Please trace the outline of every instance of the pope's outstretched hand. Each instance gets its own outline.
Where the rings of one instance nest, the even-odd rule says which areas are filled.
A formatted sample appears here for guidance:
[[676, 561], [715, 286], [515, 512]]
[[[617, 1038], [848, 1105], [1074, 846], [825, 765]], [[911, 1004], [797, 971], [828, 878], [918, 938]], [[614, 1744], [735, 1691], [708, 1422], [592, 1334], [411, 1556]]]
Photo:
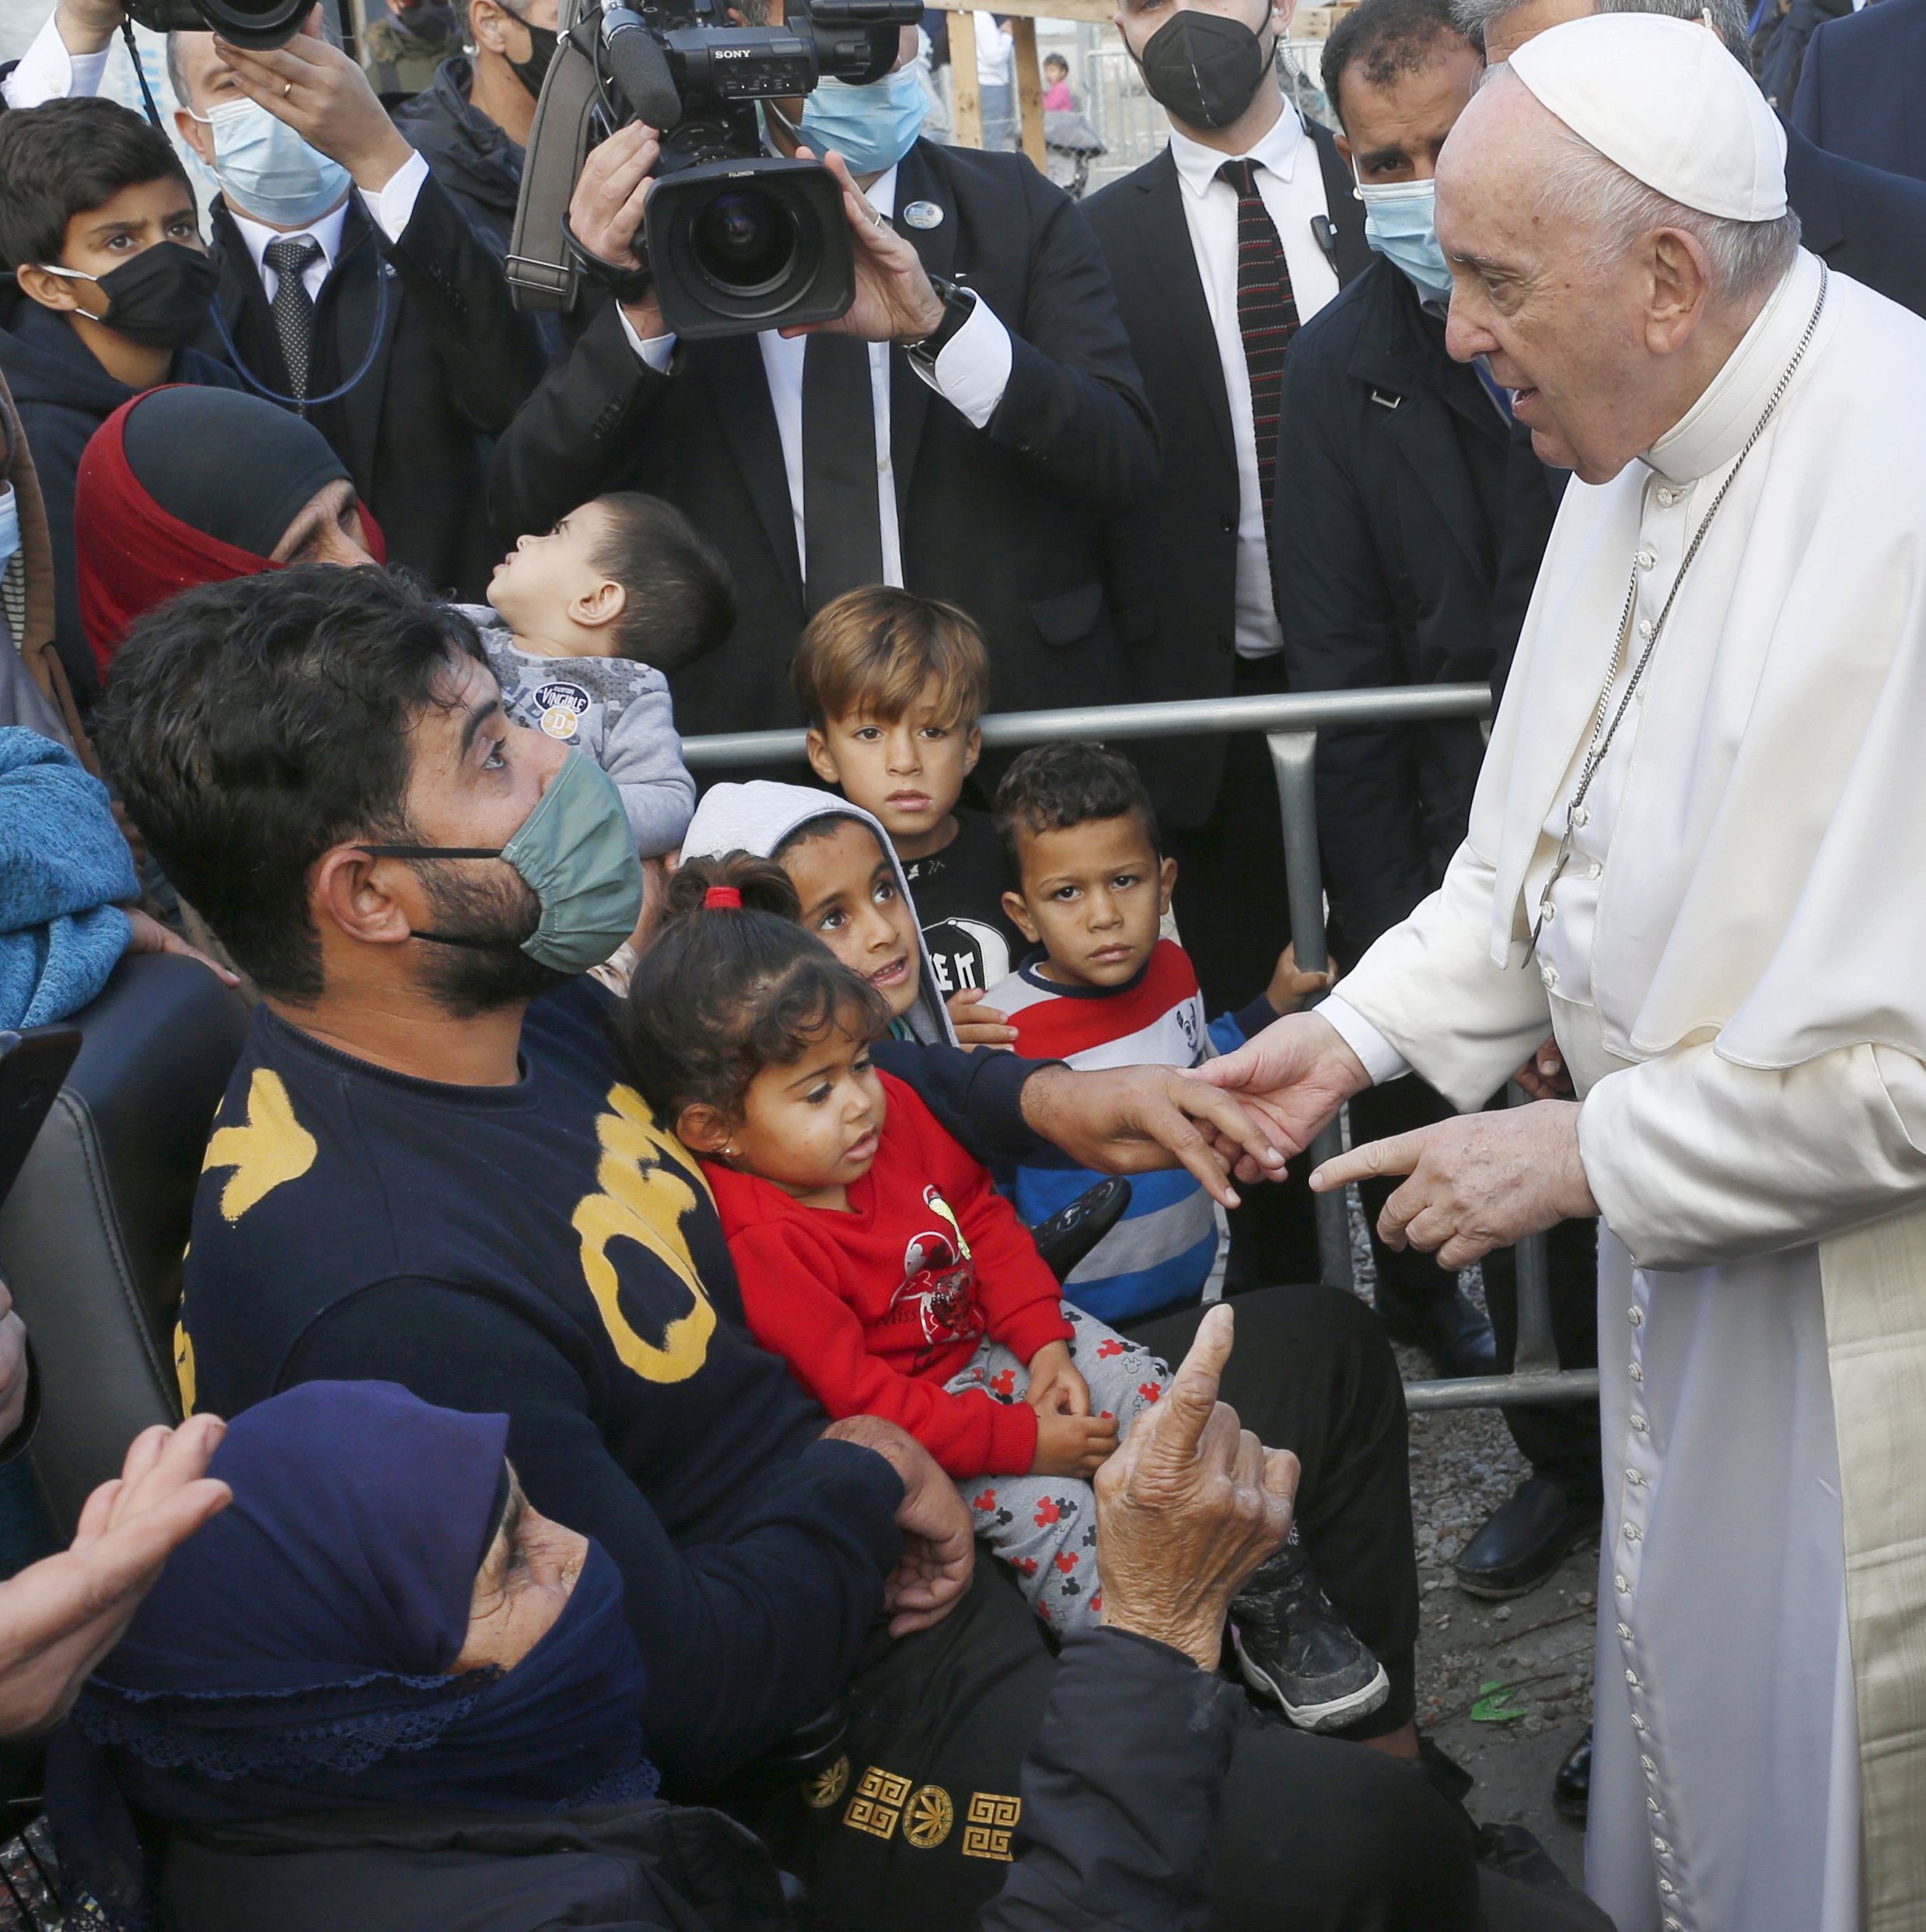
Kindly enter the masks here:
[[[1187, 1076], [1236, 1096], [1260, 1117], [1288, 1155], [1301, 1152], [1348, 1098], [1371, 1084], [1365, 1067], [1334, 1027], [1313, 1011], [1283, 1017], [1229, 1055], [1205, 1061]], [[1241, 1181], [1281, 1178], [1275, 1169], [1260, 1169], [1240, 1151], [1234, 1171]]]

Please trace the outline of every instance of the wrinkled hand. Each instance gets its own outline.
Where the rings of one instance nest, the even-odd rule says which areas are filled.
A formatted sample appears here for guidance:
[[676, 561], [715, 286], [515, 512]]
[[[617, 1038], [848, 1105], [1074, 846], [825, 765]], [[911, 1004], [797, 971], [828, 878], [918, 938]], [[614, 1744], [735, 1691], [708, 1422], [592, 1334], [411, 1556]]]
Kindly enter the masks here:
[[1232, 1350], [1233, 1310], [1222, 1303], [1208, 1312], [1162, 1402], [1135, 1423], [1120, 1448], [1095, 1478], [1104, 1623], [1162, 1641], [1188, 1654], [1206, 1672], [1217, 1669], [1229, 1602], [1258, 1563], [1281, 1545], [1288, 1533], [1299, 1475], [1299, 1459], [1288, 1451], [1267, 1449], [1217, 1396], [1222, 1371]]
[[1036, 1445], [1029, 1474], [1090, 1480], [1114, 1453], [1118, 1447], [1119, 1427], [1115, 1419], [1044, 1412], [1038, 1413]]
[[1300, 1011], [1319, 996], [1330, 990], [1338, 978], [1334, 968], [1314, 973], [1301, 970], [1297, 963], [1294, 942], [1290, 942], [1281, 954], [1265, 994], [1269, 1004], [1281, 1016]]
[[1568, 1099], [1574, 1096], [1575, 1088], [1554, 1039], [1547, 1039], [1512, 1077], [1516, 1084], [1533, 1100]]
[[0, 1735], [19, 1736], [44, 1731], [65, 1714], [86, 1678], [119, 1639], [169, 1555], [232, 1499], [228, 1484], [205, 1476], [208, 1463], [225, 1428], [218, 1418], [200, 1415], [172, 1431], [157, 1425], [138, 1436], [127, 1453], [122, 1476], [96, 1490], [88, 1501], [71, 1549], [30, 1567], [0, 1586]]
[[194, 959], [211, 970], [229, 987], [238, 987], [241, 983], [237, 974], [189, 944], [185, 939], [138, 908], [123, 908], [131, 931], [127, 952], [145, 954], [170, 954]]
[[311, 146], [341, 163], [365, 194], [378, 193], [408, 159], [414, 150], [391, 122], [363, 71], [347, 54], [313, 33], [302, 31], [278, 48], [246, 49], [216, 37], [216, 52], [234, 74], [240, 91], [298, 132]]
[[[643, 225], [646, 202], [661, 152], [659, 131], [638, 121], [622, 127], [590, 152], [572, 194], [568, 216], [570, 229], [582, 247], [598, 259], [627, 269], [641, 265], [634, 243]], [[668, 333], [653, 291], [641, 300], [621, 304], [622, 311], [641, 340], [650, 341]]]
[[1564, 1220], [1598, 1214], [1578, 1149], [1578, 1104], [1542, 1101], [1524, 1107], [1467, 1115], [1351, 1150], [1323, 1164], [1310, 1177], [1313, 1190], [1323, 1192], [1354, 1180], [1389, 1174], [1410, 1177], [1389, 1197], [1379, 1219], [1379, 1231], [1389, 1247], [1434, 1251], [1442, 1267], [1460, 1270], [1491, 1251]]
[[894, 1519], [904, 1532], [904, 1554], [885, 1586], [884, 1608], [893, 1638], [933, 1626], [947, 1616], [968, 1586], [973, 1572], [975, 1549], [972, 1518], [956, 1486], [925, 1449], [902, 1428], [879, 1417], [856, 1416], [831, 1424], [823, 1433], [824, 1439], [845, 1440], [872, 1449], [890, 1462], [904, 1483], [904, 1495]]
[[[1212, 1059], [1190, 1071], [1187, 1078], [1233, 1094], [1263, 1120], [1274, 1138], [1288, 1155], [1301, 1152], [1348, 1098], [1371, 1084], [1362, 1064], [1330, 1022], [1313, 1013], [1286, 1015], [1230, 1054]], [[1240, 1180], [1254, 1178], [1240, 1159], [1235, 1170]]]
[[1127, 1174], [1182, 1165], [1193, 1173], [1213, 1198], [1228, 1208], [1239, 1205], [1239, 1197], [1226, 1178], [1235, 1163], [1239, 1179], [1282, 1178], [1285, 1157], [1260, 1122], [1238, 1099], [1173, 1069], [1152, 1065], [1078, 1072], [1058, 1065], [1043, 1068], [1024, 1081], [1019, 1101], [1025, 1121], [1037, 1135], [1071, 1156], [1077, 1165], [1102, 1172]]
[[1061, 1341], [1050, 1343], [1037, 1351], [1028, 1364], [1028, 1385], [1026, 1399], [1040, 1412], [1087, 1417], [1092, 1413], [1088, 1384], [1072, 1362], [1068, 1343]]
[[959, 1044], [966, 1048], [987, 1047], [1008, 1050], [1018, 1038], [1017, 1029], [1008, 1023], [1006, 1014], [980, 1003], [984, 996], [979, 988], [963, 988], [950, 995], [946, 1003]]
[[57, 30], [69, 54], [85, 55], [104, 51], [120, 31], [126, 13], [118, 0], [60, 0], [55, 12]]
[[[914, 247], [874, 209], [856, 183], [843, 156], [832, 151], [820, 159], [841, 187], [844, 208], [851, 232], [855, 259], [855, 296], [851, 307], [841, 319], [780, 330], [785, 337], [819, 332], [848, 334], [868, 341], [919, 341], [933, 333], [942, 320], [944, 309]], [[796, 150], [798, 159], [817, 159], [810, 148], [804, 145]]]
[[0, 1283], [0, 1443], [11, 1438], [21, 1427], [26, 1413], [30, 1378], [25, 1326], [12, 1305], [10, 1293], [4, 1283]]

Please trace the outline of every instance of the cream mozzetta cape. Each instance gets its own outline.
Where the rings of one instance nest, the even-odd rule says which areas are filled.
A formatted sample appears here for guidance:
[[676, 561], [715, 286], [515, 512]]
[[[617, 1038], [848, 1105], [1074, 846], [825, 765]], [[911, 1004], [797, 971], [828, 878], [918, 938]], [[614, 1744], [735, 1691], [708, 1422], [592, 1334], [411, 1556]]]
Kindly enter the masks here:
[[[1735, 1066], [1784, 1070], [1835, 1049], [1875, 1044], [1926, 1061], [1926, 322], [1836, 274], [1818, 332], [1767, 434], [1741, 471], [1679, 599], [1655, 656], [1613, 832], [1595, 930], [1592, 980], [1604, 1044], [1625, 1060], [1646, 1061], [1700, 1041]], [[1477, 1105], [1512, 1064], [1545, 1001], [1525, 944], [1554, 847], [1543, 826], [1574, 781], [1612, 648], [1648, 484], [1721, 474], [1762, 411], [1784, 358], [1746, 358], [1742, 347], [1697, 406], [1653, 451], [1606, 485], [1569, 488], [1547, 554], [1445, 904], [1487, 890], [1489, 975], [1455, 1018], [1437, 1011], [1439, 983], [1470, 990], [1439, 921], [1421, 913], [1367, 956], [1344, 990], [1348, 1000], [1461, 1106]], [[1861, 1753], [1865, 1923], [1878, 1932], [1926, 1928], [1926, 1192], [1884, 1201], [1882, 1220], [1819, 1243], [1843, 1484], [1848, 1598]], [[1818, 293], [1819, 265], [1804, 254], [1756, 330], [1795, 344]]]

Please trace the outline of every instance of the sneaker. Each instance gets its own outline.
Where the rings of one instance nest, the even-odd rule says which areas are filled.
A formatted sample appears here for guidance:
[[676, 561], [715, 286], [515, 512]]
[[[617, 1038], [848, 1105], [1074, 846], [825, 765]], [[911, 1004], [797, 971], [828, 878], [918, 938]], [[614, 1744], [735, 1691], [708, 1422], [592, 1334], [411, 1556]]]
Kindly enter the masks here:
[[1381, 1663], [1335, 1612], [1315, 1578], [1294, 1526], [1286, 1544], [1258, 1567], [1232, 1603], [1231, 1624], [1234, 1646], [1245, 1682], [1259, 1697], [1278, 1704], [1295, 1727], [1316, 1733], [1342, 1728], [1378, 1710], [1389, 1698], [1389, 1680]]

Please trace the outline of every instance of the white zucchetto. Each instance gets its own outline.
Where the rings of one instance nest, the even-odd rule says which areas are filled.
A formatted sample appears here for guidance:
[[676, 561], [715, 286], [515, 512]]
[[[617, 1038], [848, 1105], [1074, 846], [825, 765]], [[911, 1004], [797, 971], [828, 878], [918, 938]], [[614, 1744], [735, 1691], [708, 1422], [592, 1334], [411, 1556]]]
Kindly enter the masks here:
[[1580, 138], [1634, 178], [1677, 203], [1712, 215], [1750, 222], [1777, 218], [1787, 212], [1784, 130], [1758, 87], [1714, 32], [1698, 23], [1649, 13], [1609, 13], [1575, 20], [1543, 32], [1519, 47], [1508, 61], [1511, 70], [1537, 100]]

